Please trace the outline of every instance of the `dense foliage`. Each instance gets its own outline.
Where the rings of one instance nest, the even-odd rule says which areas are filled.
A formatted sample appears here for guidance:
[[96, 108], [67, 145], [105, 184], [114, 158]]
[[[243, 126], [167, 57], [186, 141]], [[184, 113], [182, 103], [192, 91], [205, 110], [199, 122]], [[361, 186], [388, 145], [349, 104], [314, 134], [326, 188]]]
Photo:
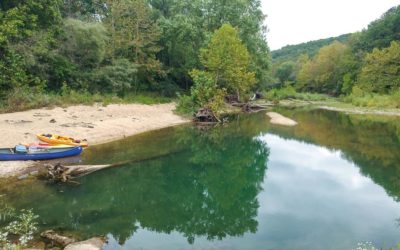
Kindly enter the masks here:
[[201, 60], [201, 51], [208, 46], [213, 33], [225, 24], [231, 24], [235, 28], [248, 53], [245, 61], [249, 64], [249, 68], [255, 75], [251, 82], [256, 84], [257, 89], [266, 84], [269, 77], [270, 61], [269, 50], [265, 38], [264, 15], [261, 10], [260, 0], [236, 0], [232, 1], [206, 0], [183, 1], [177, 0], [38, 0], [16, 1], [5, 0], [0, 2], [0, 105], [8, 102], [9, 98], [17, 93], [35, 93], [41, 98], [43, 93], [60, 94], [63, 89], [92, 94], [98, 93], [122, 96], [145, 91], [155, 92], [170, 96], [181, 90], [189, 90], [194, 82], [190, 72], [194, 69], [202, 70], [205, 66]]
[[[389, 10], [379, 19], [374, 21], [362, 32], [319, 41], [311, 42], [295, 46], [289, 46], [272, 53], [274, 62], [273, 73], [276, 80], [281, 85], [289, 83], [298, 91], [303, 91], [328, 94], [335, 96], [347, 96], [343, 99], [357, 105], [396, 107], [400, 107], [399, 95], [400, 91], [400, 27], [400, 5]], [[317, 45], [323, 45], [319, 50]]]
[[337, 96], [344, 95], [350, 100], [380, 95], [393, 95], [399, 93], [399, 47], [400, 7], [392, 8], [361, 32], [285, 47], [271, 54], [275, 64], [270, 63], [270, 54], [266, 41], [265, 15], [261, 12], [261, 0], [194, 0], [190, 1], [170, 0], [15, 0], [3, 0], [0, 4], [0, 110], [34, 107], [49, 104], [57, 96], [77, 93], [89, 98], [98, 95], [111, 95], [123, 98], [145, 92], [150, 92], [170, 97], [179, 92], [197, 93], [211, 98], [205, 102], [183, 97], [182, 102], [189, 103], [193, 107], [208, 105], [217, 108], [226, 94], [234, 95], [240, 100], [247, 100], [249, 91], [261, 91], [276, 85], [285, 86], [291, 85], [295, 90], [322, 93]]
[[205, 70], [192, 70], [190, 74], [194, 81], [194, 85], [191, 89], [191, 93], [190, 97], [185, 97], [181, 98], [180, 107], [189, 111], [193, 111], [201, 107], [209, 109], [216, 115], [223, 105], [225, 94], [234, 95], [239, 100], [248, 98], [246, 95], [256, 82], [256, 72], [250, 71], [251, 65], [249, 52], [239, 38], [237, 30], [228, 24], [224, 24], [221, 28], [215, 31], [207, 47], [201, 51], [200, 60], [204, 66]]
[[368, 92], [387, 93], [400, 89], [400, 42], [393, 41], [390, 46], [391, 47], [380, 49], [376, 48], [364, 58], [364, 63], [359, 76], [358, 81], [359, 86]]
[[393, 7], [383, 14], [382, 17], [372, 22], [368, 25], [368, 29], [364, 30], [361, 34], [361, 36], [353, 47], [359, 50], [370, 52], [375, 48], [381, 49], [387, 47], [389, 47], [392, 41], [400, 41], [400, 7]]
[[336, 93], [340, 91], [343, 75], [341, 64], [346, 53], [347, 47], [343, 44], [336, 41], [331, 44], [321, 48], [316, 56], [310, 60], [308, 60], [303, 64], [298, 73], [297, 78], [298, 83], [298, 87], [305, 90], [313, 92], [332, 93]]

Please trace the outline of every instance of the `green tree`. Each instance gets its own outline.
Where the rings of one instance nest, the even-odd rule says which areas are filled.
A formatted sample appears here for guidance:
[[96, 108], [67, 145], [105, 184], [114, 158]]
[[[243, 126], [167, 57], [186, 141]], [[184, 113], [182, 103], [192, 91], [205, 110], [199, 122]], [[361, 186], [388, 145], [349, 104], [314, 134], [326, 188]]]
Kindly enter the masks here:
[[250, 61], [250, 56], [246, 48], [239, 38], [237, 30], [228, 24], [224, 24], [221, 28], [215, 31], [207, 48], [201, 51], [201, 60], [207, 71], [213, 74], [215, 84], [222, 88], [227, 88], [228, 93], [237, 95], [239, 100], [243, 95], [246, 100], [245, 95], [256, 82], [255, 76], [255, 72], [249, 71]]
[[345, 95], [350, 94], [351, 91], [357, 80], [357, 76], [360, 70], [361, 64], [361, 62], [357, 57], [352, 51], [351, 47], [349, 46], [346, 50], [338, 66], [338, 73], [342, 80], [338, 82], [341, 84], [341, 88], [340, 93]]
[[170, 80], [175, 82], [185, 89], [189, 88], [192, 82], [188, 73], [191, 69], [200, 67], [199, 54], [199, 49], [203, 46], [205, 39], [207, 33], [201, 27], [202, 20], [201, 19], [191, 15], [178, 14], [170, 19], [162, 18], [160, 21], [160, 27], [162, 31], [162, 36], [159, 42], [163, 45], [163, 50], [158, 55], [161, 60], [169, 70], [168, 72]]
[[91, 21], [96, 21], [100, 20], [102, 16], [106, 13], [107, 9], [105, 2], [105, 0], [62, 0], [63, 3], [61, 7], [61, 12], [64, 17], [77, 19]]
[[228, 23], [237, 28], [239, 36], [245, 45], [250, 55], [250, 69], [256, 73], [257, 84], [253, 87], [261, 88], [265, 84], [269, 78], [270, 61], [269, 50], [265, 36], [266, 28], [264, 25], [265, 16], [261, 10], [261, 0], [194, 0], [190, 1], [174, 0], [151, 0], [150, 2], [153, 8], [157, 10], [163, 33], [160, 43], [165, 48], [160, 54], [160, 59], [169, 69], [169, 77], [180, 85], [187, 88], [191, 82], [187, 73], [190, 69], [200, 67], [199, 57], [200, 49], [208, 43], [211, 36], [214, 31], [220, 28], [223, 24]]
[[389, 47], [392, 41], [400, 40], [400, 6], [398, 6], [390, 9], [385, 13], [378, 19], [374, 21], [369, 24], [367, 29], [363, 31], [360, 35], [360, 39], [354, 44], [354, 48], [356, 51], [358, 50], [370, 52], [375, 48], [384, 48]]
[[137, 90], [138, 84], [136, 81], [137, 70], [137, 66], [128, 60], [126, 59], [116, 59], [111, 64], [98, 69], [94, 71], [90, 74], [92, 81], [88, 88], [93, 92], [112, 93], [116, 93], [122, 96], [127, 92], [131, 90]]
[[382, 49], [374, 49], [371, 53], [367, 54], [364, 60], [364, 64], [359, 75], [357, 84], [363, 89], [368, 92], [384, 93], [385, 94], [389, 93], [400, 88], [400, 43], [395, 41], [391, 43], [390, 47]]
[[295, 70], [296, 68], [296, 64], [293, 62], [289, 61], [281, 64], [279, 66], [276, 70], [275, 75], [279, 80], [281, 84], [282, 83], [283, 84], [288, 81], [293, 82], [296, 78], [296, 74]]
[[206, 24], [211, 31], [217, 29], [226, 23], [230, 23], [233, 27], [237, 27], [239, 36], [245, 45], [250, 55], [250, 69], [256, 73], [257, 83], [257, 87], [261, 88], [265, 86], [269, 77], [270, 63], [270, 52], [266, 40], [265, 34], [267, 29], [264, 23], [266, 17], [262, 12], [260, 0], [216, 0], [212, 1], [205, 1], [205, 5], [208, 13], [210, 13], [206, 21]]
[[341, 89], [343, 78], [343, 74], [342, 69], [340, 65], [344, 57], [348, 47], [344, 44], [336, 41], [331, 44], [327, 46], [321, 48], [315, 58], [305, 63], [300, 70], [298, 76], [298, 80], [300, 89], [312, 91], [317, 92], [335, 94], [339, 94]]
[[64, 55], [77, 65], [84, 69], [96, 68], [103, 60], [105, 55], [105, 49], [107, 38], [106, 30], [101, 23], [88, 23], [73, 19], [66, 19], [64, 26], [65, 39], [61, 49]]
[[165, 74], [164, 73], [161, 62], [156, 58], [156, 54], [161, 50], [157, 43], [160, 38], [160, 32], [157, 24], [152, 20], [150, 8], [145, 0], [108, 0], [109, 12], [107, 17], [104, 21], [111, 35], [110, 48], [110, 53], [112, 58], [126, 58], [138, 66], [138, 75], [139, 81], [151, 84], [147, 87], [156, 87], [156, 78]]
[[297, 75], [297, 79], [296, 88], [300, 90], [306, 91], [310, 91], [313, 90], [314, 86], [313, 87], [314, 83], [313, 78], [316, 73], [314, 72], [316, 71], [315, 66], [311, 59], [305, 57], [301, 64], [299, 64], [299, 70]]
[[[27, 87], [40, 85], [45, 81], [33, 71], [28, 61], [35, 61], [32, 51], [36, 48], [35, 38], [39, 33], [48, 38], [48, 34], [54, 33], [61, 21], [61, 17], [59, 11], [59, 1], [47, 0], [41, 0], [35, 1], [31, 0], [23, 1], [10, 1], [6, 0], [1, 2], [0, 7], [0, 91], [1, 89], [0, 98], [4, 98], [8, 92], [15, 88]], [[20, 50], [21, 48], [30, 46], [29, 52]]]

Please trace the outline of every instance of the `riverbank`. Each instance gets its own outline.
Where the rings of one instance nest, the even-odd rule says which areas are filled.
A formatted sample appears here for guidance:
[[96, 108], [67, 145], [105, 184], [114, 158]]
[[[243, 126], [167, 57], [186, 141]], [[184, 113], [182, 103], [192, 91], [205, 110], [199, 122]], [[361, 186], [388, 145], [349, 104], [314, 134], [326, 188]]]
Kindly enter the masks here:
[[[113, 104], [105, 106], [98, 104], [87, 106], [81, 105], [64, 108], [59, 107], [51, 109], [44, 108], [12, 113], [0, 114], [0, 128], [1, 134], [0, 147], [12, 147], [19, 143], [23, 142], [27, 143], [37, 141], [36, 134], [41, 133], [50, 133], [66, 135], [76, 138], [87, 139], [90, 145], [95, 145], [117, 140], [140, 133], [152, 130], [182, 124], [190, 121], [177, 115], [173, 112], [175, 108], [175, 103], [168, 103], [166, 104], [149, 105], [139, 104]], [[0, 178], [15, 176], [25, 172], [29, 168], [33, 166], [35, 162], [0, 162]]]
[[372, 115], [395, 116], [400, 116], [400, 109], [390, 108], [378, 108], [360, 107], [356, 106], [336, 100], [320, 101], [312, 101], [292, 99], [284, 99], [277, 102], [262, 101], [258, 103], [271, 105], [269, 106], [274, 107], [304, 107], [308, 106], [314, 108], [334, 111], [341, 112], [349, 114]]

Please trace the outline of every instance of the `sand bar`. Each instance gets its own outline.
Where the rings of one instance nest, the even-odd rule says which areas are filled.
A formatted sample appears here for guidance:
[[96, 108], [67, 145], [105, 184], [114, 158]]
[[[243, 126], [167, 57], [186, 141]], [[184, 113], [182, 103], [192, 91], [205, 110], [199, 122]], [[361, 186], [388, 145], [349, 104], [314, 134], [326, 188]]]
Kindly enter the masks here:
[[281, 125], [286, 126], [293, 126], [297, 125], [297, 122], [278, 113], [274, 112], [267, 112], [269, 113], [265, 113], [272, 119], [269, 121], [273, 124]]
[[[51, 109], [44, 108], [12, 113], [0, 114], [0, 147], [12, 147], [21, 142], [28, 143], [38, 141], [35, 134], [42, 133], [59, 134], [81, 139], [87, 139], [90, 145], [100, 144], [120, 139], [136, 134], [152, 130], [182, 124], [190, 121], [173, 113], [175, 106], [174, 102], [167, 104], [150, 105], [138, 104], [113, 104], [106, 106], [99, 105], [87, 106], [81, 105], [64, 108], [59, 107]], [[30, 162], [0, 162], [0, 178], [18, 175], [22, 171], [33, 164]]]

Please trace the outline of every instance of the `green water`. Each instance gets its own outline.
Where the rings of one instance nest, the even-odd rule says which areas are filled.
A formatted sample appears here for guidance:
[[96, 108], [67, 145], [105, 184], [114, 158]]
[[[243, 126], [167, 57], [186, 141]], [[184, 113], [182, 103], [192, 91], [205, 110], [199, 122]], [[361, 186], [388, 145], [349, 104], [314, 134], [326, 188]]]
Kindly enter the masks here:
[[83, 156], [83, 163], [91, 164], [123, 162], [122, 166], [95, 173], [79, 179], [81, 186], [52, 185], [41, 183], [31, 183], [5, 193], [7, 202], [18, 208], [32, 208], [40, 217], [41, 229], [52, 228], [79, 233], [83, 238], [95, 235], [106, 235], [109, 241], [105, 249], [313, 249], [354, 249], [358, 242], [370, 241], [379, 247], [389, 247], [400, 241], [400, 229], [397, 220], [400, 216], [400, 120], [395, 118], [351, 116], [334, 112], [315, 110], [280, 110], [286, 115], [298, 121], [299, 125], [293, 128], [270, 125], [265, 113], [233, 117], [228, 125], [200, 128], [190, 125], [165, 129], [137, 136], [121, 141], [88, 149]]

